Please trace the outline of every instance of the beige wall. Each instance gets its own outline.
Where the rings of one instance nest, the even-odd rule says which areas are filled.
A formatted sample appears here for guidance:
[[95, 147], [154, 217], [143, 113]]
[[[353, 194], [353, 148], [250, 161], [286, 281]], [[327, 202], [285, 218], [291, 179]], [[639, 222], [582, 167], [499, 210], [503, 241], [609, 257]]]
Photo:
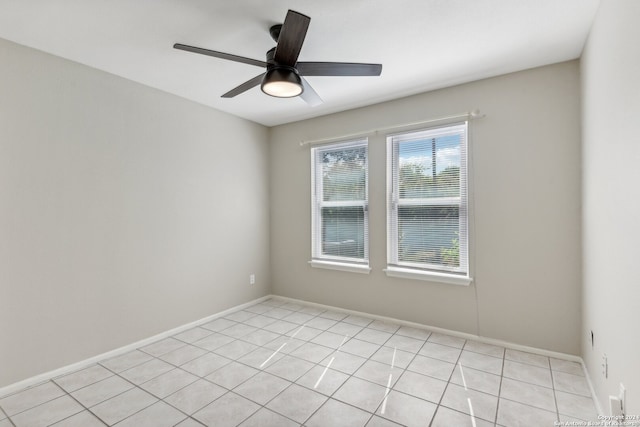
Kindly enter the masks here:
[[[637, 43], [640, 38], [640, 3], [636, 0], [602, 0], [581, 63], [583, 78], [583, 147], [584, 261], [584, 302], [582, 354], [597, 392], [598, 399], [608, 414], [609, 408], [608, 395], [618, 395], [620, 381], [627, 387], [627, 414], [640, 415], [640, 335], [638, 331], [640, 307], [640, 285], [634, 269], [638, 263], [638, 240], [640, 236], [640, 200], [638, 186], [640, 182], [640, 142], [638, 127], [640, 112], [640, 50]], [[602, 373], [603, 354], [608, 355], [609, 371], [608, 380]], [[594, 346], [591, 345], [590, 331], [594, 332]]]
[[[266, 128], [102, 72], [0, 40], [0, 255], [0, 387], [108, 351], [264, 295], [270, 292], [268, 245], [268, 154]], [[256, 273], [257, 285], [249, 286], [249, 273]]]
[[[572, 61], [423, 94], [368, 107], [272, 128], [270, 136], [271, 256], [273, 292], [280, 295], [393, 317], [555, 351], [578, 354], [580, 347], [580, 226], [580, 91], [578, 62]], [[472, 207], [473, 211], [472, 260], [474, 284], [466, 287], [387, 277], [382, 270], [386, 266], [385, 155], [385, 135], [370, 137], [369, 155], [370, 179], [370, 275], [310, 268], [310, 147], [299, 147], [299, 141], [333, 136], [460, 113], [478, 107], [487, 117], [471, 124]]]

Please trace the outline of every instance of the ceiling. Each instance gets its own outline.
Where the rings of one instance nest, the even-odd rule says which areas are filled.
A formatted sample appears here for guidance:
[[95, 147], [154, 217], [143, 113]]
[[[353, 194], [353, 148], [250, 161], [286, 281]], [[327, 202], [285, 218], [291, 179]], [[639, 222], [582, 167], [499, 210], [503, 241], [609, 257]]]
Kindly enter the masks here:
[[[197, 0], [0, 0], [0, 37], [120, 76], [268, 126], [295, 121], [376, 103], [426, 91], [516, 71], [577, 58], [581, 55], [599, 0]], [[334, 61], [383, 63], [381, 77], [310, 77], [306, 78], [325, 102], [312, 108], [298, 98], [280, 99], [267, 96], [256, 87], [232, 99], [222, 99], [220, 95], [262, 72], [262, 68], [172, 49], [176, 42], [263, 60], [267, 51], [275, 45], [268, 32], [269, 26], [282, 22], [289, 8], [312, 17], [299, 61]]]

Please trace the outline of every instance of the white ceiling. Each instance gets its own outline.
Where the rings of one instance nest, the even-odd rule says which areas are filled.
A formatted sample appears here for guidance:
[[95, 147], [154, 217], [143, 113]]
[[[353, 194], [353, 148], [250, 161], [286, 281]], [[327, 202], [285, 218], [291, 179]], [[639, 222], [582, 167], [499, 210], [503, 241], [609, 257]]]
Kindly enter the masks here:
[[[322, 115], [488, 77], [577, 58], [581, 55], [599, 0], [207, 0], [0, 0], [0, 37], [65, 58], [270, 126]], [[262, 68], [172, 49], [172, 45], [177, 42], [264, 60], [266, 51], [275, 45], [268, 33], [269, 26], [283, 21], [289, 8], [312, 17], [299, 61], [334, 61], [383, 63], [381, 77], [307, 77], [324, 102], [321, 106], [309, 107], [300, 98], [276, 99], [263, 94], [258, 87], [231, 99], [220, 98], [221, 94], [262, 72]]]

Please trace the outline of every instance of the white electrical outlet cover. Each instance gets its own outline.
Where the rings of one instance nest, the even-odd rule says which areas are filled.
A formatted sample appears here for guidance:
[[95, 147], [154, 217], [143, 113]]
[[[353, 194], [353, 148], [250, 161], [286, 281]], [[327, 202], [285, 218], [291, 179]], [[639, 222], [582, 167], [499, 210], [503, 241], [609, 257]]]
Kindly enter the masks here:
[[620, 416], [620, 418], [623, 414], [621, 402], [621, 400], [616, 396], [609, 395], [610, 410], [611, 416]]

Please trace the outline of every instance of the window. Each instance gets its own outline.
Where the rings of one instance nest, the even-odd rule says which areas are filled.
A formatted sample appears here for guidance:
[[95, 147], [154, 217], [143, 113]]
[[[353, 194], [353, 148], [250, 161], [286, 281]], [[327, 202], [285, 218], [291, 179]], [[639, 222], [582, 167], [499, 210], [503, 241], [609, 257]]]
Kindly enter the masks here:
[[429, 280], [437, 277], [453, 283], [468, 284], [468, 235], [467, 212], [467, 123], [393, 135], [387, 138], [388, 178], [388, 262], [387, 275], [420, 278]]
[[[361, 272], [368, 272], [368, 158], [367, 139], [312, 148], [312, 265], [322, 267], [349, 264], [360, 264]], [[359, 271], [357, 267], [352, 271]]]

